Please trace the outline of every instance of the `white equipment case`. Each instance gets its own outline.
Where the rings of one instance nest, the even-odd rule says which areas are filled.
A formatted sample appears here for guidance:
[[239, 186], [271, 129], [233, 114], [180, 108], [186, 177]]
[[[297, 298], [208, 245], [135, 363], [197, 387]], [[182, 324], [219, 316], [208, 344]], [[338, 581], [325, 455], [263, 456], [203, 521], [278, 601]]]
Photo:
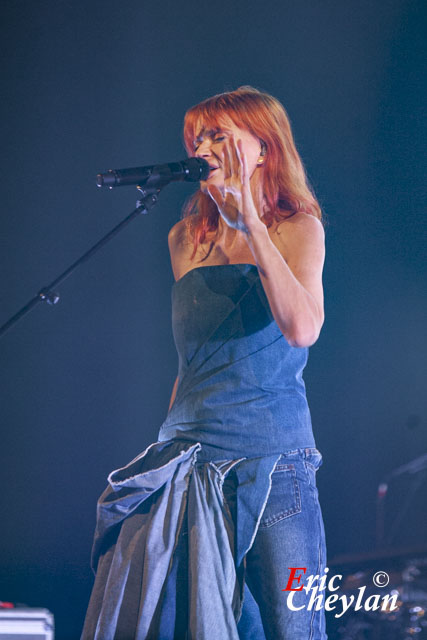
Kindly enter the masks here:
[[15, 608], [0, 609], [0, 640], [54, 640], [54, 621], [53, 614], [46, 609], [40, 608], [23, 608], [17, 607]]

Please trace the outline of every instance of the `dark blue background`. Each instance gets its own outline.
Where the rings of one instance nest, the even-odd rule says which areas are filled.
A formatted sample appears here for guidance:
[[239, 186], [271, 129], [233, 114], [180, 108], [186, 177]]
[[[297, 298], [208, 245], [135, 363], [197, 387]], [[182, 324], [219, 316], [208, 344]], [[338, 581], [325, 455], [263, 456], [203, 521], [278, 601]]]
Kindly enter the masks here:
[[[326, 320], [319, 341], [312, 347], [305, 377], [317, 443], [325, 458], [318, 478], [331, 557], [375, 549], [375, 489], [387, 472], [427, 451], [425, 374], [426, 358], [425, 221], [426, 126], [425, 113], [426, 5], [420, 0], [273, 1], [195, 2], [4, 0], [1, 6], [2, 77], [1, 160], [1, 324], [135, 207], [136, 190], [97, 190], [94, 175], [107, 169], [184, 159], [181, 129], [186, 108], [210, 95], [248, 83], [280, 98], [289, 113], [297, 145], [326, 217], [327, 256], [324, 274]], [[1, 339], [1, 598], [46, 607], [55, 613], [58, 639], [78, 639], [92, 582], [89, 560], [97, 498], [104, 489], [108, 473], [131, 459], [155, 439], [166, 412], [178, 365], [170, 328], [170, 288], [173, 281], [167, 246], [167, 231], [179, 219], [181, 207], [192, 186], [171, 185], [151, 214], [135, 221], [107, 248], [60, 287], [61, 301], [55, 308], [40, 305]], [[420, 501], [411, 511], [416, 528], [426, 519]], [[391, 544], [416, 543], [400, 529]]]

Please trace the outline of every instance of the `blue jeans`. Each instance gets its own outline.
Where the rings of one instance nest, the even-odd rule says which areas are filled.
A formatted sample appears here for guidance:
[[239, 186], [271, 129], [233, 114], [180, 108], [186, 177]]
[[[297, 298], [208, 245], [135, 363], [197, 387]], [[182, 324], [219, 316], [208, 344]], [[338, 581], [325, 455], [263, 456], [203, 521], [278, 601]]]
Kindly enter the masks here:
[[[271, 491], [252, 547], [246, 556], [246, 583], [242, 615], [238, 625], [239, 637], [243, 640], [326, 640], [324, 608], [318, 611], [307, 609], [310, 595], [304, 590], [293, 593], [293, 607], [305, 607], [292, 611], [287, 605], [288, 591], [283, 591], [287, 586], [290, 575], [290, 567], [306, 567], [306, 572], [296, 571], [296, 577], [301, 576], [300, 582], [293, 581], [292, 588], [298, 588], [311, 575], [323, 576], [326, 563], [326, 553], [324, 529], [315, 478], [316, 472], [322, 461], [322, 456], [315, 448], [295, 450], [282, 455], [272, 475]], [[224, 497], [233, 509], [233, 485], [232, 474], [228, 475], [223, 485]]]
[[[100, 528], [95, 538], [98, 548], [93, 558], [99, 558], [95, 582], [82, 635], [87, 640], [173, 639], [182, 640], [190, 637], [197, 640], [233, 637], [245, 640], [325, 640], [323, 611], [288, 610], [286, 588], [290, 575], [289, 567], [306, 567], [305, 577], [323, 574], [325, 559], [323, 527], [315, 482], [315, 473], [322, 456], [314, 449], [302, 449], [289, 452], [268, 462], [268, 473], [260, 476], [265, 484], [251, 478], [262, 468], [263, 459], [217, 462], [194, 467], [192, 447], [187, 448], [187, 457], [182, 455], [180, 443], [159, 446], [155, 442], [150, 450], [110, 476], [115, 488], [109, 487], [98, 504], [103, 506]], [[260, 503], [256, 501], [255, 520], [245, 519], [245, 504], [258, 496]], [[295, 608], [306, 604], [305, 592], [291, 592]], [[240, 619], [236, 628], [245, 577], [247, 585]], [[257, 529], [256, 517], [260, 512], [262, 516]], [[271, 490], [267, 492], [271, 472]]]

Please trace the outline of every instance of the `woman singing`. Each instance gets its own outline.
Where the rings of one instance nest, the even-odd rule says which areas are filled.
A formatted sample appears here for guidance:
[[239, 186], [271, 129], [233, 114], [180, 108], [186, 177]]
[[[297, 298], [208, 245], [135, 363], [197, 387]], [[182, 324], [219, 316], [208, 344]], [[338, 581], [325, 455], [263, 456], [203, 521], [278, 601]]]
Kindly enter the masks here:
[[180, 364], [167, 416], [156, 441], [126, 466], [110, 473], [108, 487], [99, 499], [92, 562], [96, 575], [82, 636], [82, 640], [239, 640], [325, 640], [324, 612], [308, 606], [309, 590], [285, 591], [286, 587], [299, 588], [309, 576], [323, 576], [326, 560], [324, 530], [314, 475], [322, 460], [315, 444], [302, 374], [310, 346], [317, 341], [324, 319], [322, 280], [324, 237], [320, 207], [308, 184], [284, 107], [271, 96], [246, 86], [208, 99], [190, 109], [185, 116], [184, 137], [188, 155], [207, 159], [211, 171], [185, 209], [185, 215], [169, 232], [169, 245], [175, 281], [172, 290], [172, 325]]

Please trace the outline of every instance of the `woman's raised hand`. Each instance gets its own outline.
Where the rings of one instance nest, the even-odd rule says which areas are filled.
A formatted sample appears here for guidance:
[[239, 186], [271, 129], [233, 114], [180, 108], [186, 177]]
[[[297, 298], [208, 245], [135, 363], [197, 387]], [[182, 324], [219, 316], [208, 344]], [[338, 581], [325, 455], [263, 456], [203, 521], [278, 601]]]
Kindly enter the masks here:
[[224, 185], [222, 189], [210, 184], [207, 189], [209, 194], [216, 204], [221, 216], [229, 227], [246, 232], [261, 221], [252, 195], [247, 161], [240, 138], [237, 143], [232, 135], [224, 141], [223, 154], [223, 167]]

